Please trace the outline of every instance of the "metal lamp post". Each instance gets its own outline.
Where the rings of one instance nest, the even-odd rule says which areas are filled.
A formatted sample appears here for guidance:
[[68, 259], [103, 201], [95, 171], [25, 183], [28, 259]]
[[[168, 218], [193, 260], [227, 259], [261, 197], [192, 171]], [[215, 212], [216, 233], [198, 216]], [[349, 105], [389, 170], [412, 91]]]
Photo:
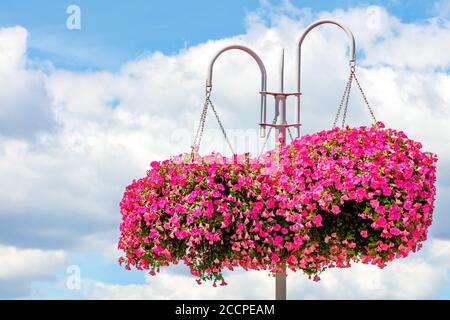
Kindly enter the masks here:
[[[297, 92], [287, 93], [284, 92], [284, 48], [282, 52], [280, 67], [279, 87], [277, 92], [273, 92], [267, 91], [267, 73], [264, 65], [261, 59], [254, 51], [247, 47], [240, 45], [234, 45], [228, 46], [222, 49], [214, 56], [209, 65], [206, 86], [207, 93], [210, 93], [212, 88], [212, 79], [214, 63], [220, 55], [226, 51], [236, 49], [244, 52], [250, 55], [256, 62], [260, 68], [261, 76], [261, 93], [260, 132], [260, 137], [266, 137], [266, 127], [271, 127], [276, 129], [275, 140], [284, 144], [286, 141], [286, 132], [289, 127], [294, 127], [296, 130], [296, 138], [300, 137], [300, 126], [301, 78], [301, 50], [303, 42], [308, 33], [316, 27], [323, 24], [333, 24], [338, 26], [346, 33], [350, 40], [350, 53], [349, 64], [353, 68], [356, 60], [355, 51], [355, 39], [350, 29], [335, 20], [323, 19], [315, 22], [308, 26], [300, 37], [298, 44], [298, 59], [297, 88]], [[283, 271], [275, 273], [275, 300], [286, 300], [286, 267], [284, 264]], [[288, 96], [293, 96], [297, 97], [296, 119], [295, 123], [288, 124], [286, 120], [286, 100]], [[266, 96], [274, 96], [275, 102], [275, 120], [271, 123], [267, 123], [266, 118]]]

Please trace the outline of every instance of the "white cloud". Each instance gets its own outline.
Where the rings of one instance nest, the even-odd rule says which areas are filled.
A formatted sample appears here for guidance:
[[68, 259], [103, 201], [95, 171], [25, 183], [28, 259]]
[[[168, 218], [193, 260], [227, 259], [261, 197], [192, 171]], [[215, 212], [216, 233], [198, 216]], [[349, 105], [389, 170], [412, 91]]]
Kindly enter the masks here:
[[56, 280], [56, 274], [57, 270], [65, 265], [67, 261], [67, 256], [65, 252], [61, 250], [22, 249], [12, 246], [0, 245], [0, 297], [28, 296], [32, 281], [52, 281]]
[[52, 277], [53, 275], [51, 270], [65, 261], [66, 255], [63, 251], [59, 250], [52, 250], [54, 251], [35, 249], [21, 249], [11, 246], [0, 245], [0, 257], [2, 257], [2, 262], [0, 265], [0, 279], [5, 280], [5, 279], [27, 277]]
[[444, 240], [434, 240], [429, 242], [431, 243], [428, 245], [429, 255], [428, 255], [431, 262], [434, 262], [445, 267], [446, 268], [450, 268], [450, 241]]
[[50, 130], [55, 124], [50, 104], [45, 87], [45, 76], [40, 70], [26, 70], [26, 50], [27, 32], [23, 27], [0, 28], [0, 81], [3, 85], [0, 88], [0, 136], [4, 135], [9, 137], [32, 138], [36, 133]]
[[[288, 299], [420, 299], [435, 298], [441, 289], [449, 285], [449, 277], [447, 271], [449, 267], [450, 247], [450, 240], [431, 240], [421, 254], [412, 255], [407, 258], [391, 263], [384, 269], [380, 269], [375, 266], [359, 264], [354, 264], [350, 269], [330, 269], [321, 274], [321, 281], [315, 283], [302, 274], [289, 272], [287, 280]], [[245, 272], [240, 270], [225, 275], [229, 286], [215, 288], [208, 282], [199, 286], [192, 276], [186, 276], [164, 270], [156, 276], [146, 276], [146, 284], [119, 285], [92, 281], [87, 281], [83, 283], [84, 292], [88, 298], [97, 299], [242, 299], [273, 299], [274, 293], [274, 278], [270, 277], [267, 272], [262, 271], [258, 272], [254, 271]]]
[[237, 272], [230, 276], [230, 280], [233, 284], [228, 286], [215, 288], [209, 283], [198, 285], [192, 277], [177, 274], [164, 270], [156, 277], [146, 276], [146, 284], [139, 284], [121, 285], [104, 283], [96, 281], [87, 281], [82, 284], [84, 292], [88, 298], [95, 299], [247, 299], [271, 299], [271, 287], [273, 279], [267, 273], [247, 272]]
[[23, 69], [26, 61], [25, 56], [26, 47], [27, 31], [22, 27], [18, 26], [16, 27], [8, 28], [4, 28], [0, 29], [0, 39], [2, 40], [0, 46], [0, 53], [1, 69], [3, 73], [16, 71], [18, 69]]
[[384, 269], [381, 270], [374, 266], [355, 264], [349, 269], [326, 271], [322, 277], [322, 281], [317, 284], [315, 283], [301, 281], [302, 285], [296, 286], [295, 279], [291, 284], [292, 298], [321, 299], [419, 299], [434, 298], [438, 295], [440, 290], [449, 284], [447, 270], [443, 265], [436, 266], [424, 259], [420, 259], [410, 256], [408, 260], [400, 261], [396, 261]]

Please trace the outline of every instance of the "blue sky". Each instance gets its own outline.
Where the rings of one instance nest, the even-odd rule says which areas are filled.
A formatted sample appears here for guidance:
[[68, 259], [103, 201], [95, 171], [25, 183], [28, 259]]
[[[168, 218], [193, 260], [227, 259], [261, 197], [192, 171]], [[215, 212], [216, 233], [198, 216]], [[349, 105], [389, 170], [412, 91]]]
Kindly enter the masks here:
[[[11, 186], [10, 193], [0, 196], [0, 252], [9, 252], [26, 257], [30, 248], [43, 270], [25, 275], [8, 273], [0, 268], [0, 298], [91, 298], [90, 290], [74, 291], [65, 289], [66, 269], [70, 264], [80, 266], [82, 278], [94, 289], [94, 298], [106, 293], [142, 291], [144, 297], [158, 297], [156, 292], [146, 292], [143, 272], [126, 271], [118, 266], [114, 250], [120, 216], [118, 205], [124, 186], [132, 179], [141, 175], [152, 158], [163, 158], [175, 150], [181, 150], [180, 143], [173, 147], [170, 139], [160, 133], [197, 119], [197, 110], [186, 110], [190, 104], [199, 104], [202, 92], [193, 92], [203, 86], [203, 69], [210, 54], [230, 38], [241, 35], [243, 40], [264, 50], [264, 41], [282, 43], [298, 35], [290, 35], [293, 26], [309, 23], [325, 11], [348, 19], [350, 24], [363, 26], [365, 9], [376, 4], [382, 24], [354, 32], [361, 50], [361, 59], [368, 67], [362, 77], [374, 92], [381, 92], [386, 100], [399, 108], [388, 108], [374, 95], [380, 106], [379, 112], [394, 125], [405, 127], [419, 140], [441, 152], [441, 197], [438, 201], [437, 225], [432, 227], [431, 238], [449, 243], [450, 218], [444, 213], [450, 201], [450, 187], [446, 181], [450, 171], [450, 155], [446, 153], [449, 138], [439, 132], [449, 127], [446, 88], [450, 61], [433, 50], [420, 52], [410, 65], [403, 61], [402, 52], [410, 52], [411, 28], [431, 42], [450, 37], [450, 1], [391, 0], [381, 1], [261, 1], [241, 0], [219, 1], [105, 1], [2, 0], [0, 4], [0, 35], [12, 44], [0, 48], [11, 52], [0, 65], [0, 76], [7, 75], [0, 93], [0, 166], [0, 182]], [[381, 282], [382, 291], [395, 281], [397, 273], [429, 272], [431, 278], [420, 281], [411, 296], [450, 299], [450, 263], [439, 254], [427, 251], [411, 264], [402, 264]], [[341, 78], [334, 76], [322, 82], [311, 70], [305, 73], [312, 80], [304, 89], [325, 104], [336, 100], [335, 93], [341, 89]], [[328, 45], [338, 53], [325, 55], [323, 67], [312, 57], [310, 63], [325, 72], [330, 68], [329, 58], [346, 59], [337, 42], [323, 34], [316, 43]], [[81, 30], [66, 29], [67, 7], [73, 3], [81, 8]], [[298, 297], [314, 291], [313, 297], [333, 297], [333, 287], [324, 281], [322, 294], [307, 283], [294, 290]], [[256, 102], [250, 98], [241, 98], [229, 91], [217, 95], [218, 103], [243, 105]], [[177, 275], [188, 293], [195, 289], [188, 287], [193, 280], [183, 267], [171, 268], [172, 274]], [[248, 93], [255, 88], [247, 88], [243, 80], [233, 78], [223, 67], [221, 85], [226, 88], [236, 80]], [[418, 126], [414, 121], [430, 118], [429, 109], [437, 112], [440, 125]], [[321, 127], [323, 115], [307, 110], [304, 118]], [[253, 127], [250, 110], [245, 112], [236, 125]], [[433, 273], [441, 275], [448, 283], [435, 292], [426, 285], [440, 282]], [[422, 260], [444, 259], [443, 266], [435, 270]], [[346, 283], [351, 276], [333, 275], [329, 283]], [[175, 94], [163, 86], [174, 83], [170, 77], [181, 80]], [[435, 27], [429, 20], [438, 16], [449, 25]], [[401, 293], [374, 293], [374, 297], [403, 297]], [[405, 108], [414, 103], [424, 107], [424, 114]], [[382, 28], [392, 32], [383, 43], [379, 39]], [[331, 95], [324, 94], [313, 85], [327, 85]], [[249, 22], [248, 17], [255, 14], [265, 26]], [[387, 62], [385, 52], [393, 48], [397, 55]], [[166, 297], [171, 297], [170, 289], [156, 283]], [[264, 52], [267, 60], [276, 66], [276, 57]], [[231, 288], [225, 293], [231, 296], [240, 290]], [[364, 289], [355, 284], [354, 293]], [[387, 87], [378, 87], [379, 83], [390, 83]], [[224, 112], [225, 120], [233, 112]], [[48, 257], [55, 258], [47, 267]], [[35, 122], [43, 123], [40, 127], [34, 127]], [[24, 53], [25, 66], [20, 65]], [[430, 101], [421, 103], [421, 96]], [[379, 281], [375, 272], [372, 281]], [[16, 248], [8, 251], [1, 246]], [[157, 112], [162, 118], [152, 118]], [[341, 297], [353, 297], [344, 292]], [[8, 284], [12, 289], [2, 291]]]
[[[72, 70], [92, 69], [97, 70], [104, 69], [115, 70], [125, 61], [155, 51], [171, 54], [190, 46], [204, 42], [210, 39], [220, 39], [245, 32], [245, 16], [261, 7], [260, 1], [253, 0], [209, 1], [205, 0], [185, 1], [147, 1], [143, 0], [125, 1], [90, 0], [71, 1], [31, 0], [27, 1], [4, 0], [0, 4], [0, 27], [21, 25], [29, 31], [29, 57], [38, 60], [51, 60], [54, 66]], [[379, 1], [320, 1], [291, 1], [298, 8], [310, 8], [314, 11], [331, 10], [338, 8], [345, 9], [357, 6], [381, 5], [405, 22], [417, 22], [436, 15], [437, 7], [433, 1], [416, 0], [402, 1], [395, 0]], [[81, 8], [82, 22], [82, 30], [68, 30], [64, 24], [67, 18], [66, 9], [71, 4], [76, 4]], [[275, 6], [282, 1], [270, 1]]]

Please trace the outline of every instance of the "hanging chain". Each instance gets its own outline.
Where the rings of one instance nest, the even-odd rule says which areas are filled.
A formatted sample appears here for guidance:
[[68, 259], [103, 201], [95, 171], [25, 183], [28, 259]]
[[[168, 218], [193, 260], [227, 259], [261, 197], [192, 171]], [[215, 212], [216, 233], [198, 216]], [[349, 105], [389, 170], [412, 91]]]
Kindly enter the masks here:
[[290, 128], [291, 127], [287, 127], [287, 130], [291, 140], [292, 142], [293, 138]]
[[[344, 103], [348, 104], [348, 98], [353, 78], [353, 73], [351, 69], [349, 75], [349, 76], [343, 95], [340, 102], [338, 110], [333, 123], [333, 128], [335, 127], [339, 118], [341, 112], [344, 105]], [[347, 109], [347, 106], [345, 106], [345, 113]]]
[[365, 94], [357, 78], [353, 68], [353, 76], [357, 85], [366, 105], [367, 106], [371, 116], [374, 121], [375, 124], [377, 121], [372, 108], [371, 107]]
[[[260, 152], [259, 155], [260, 156], [264, 151], [270, 136], [271, 132], [273, 128], [271, 125], [270, 127], [264, 141]], [[288, 126], [287, 130], [291, 140], [295, 140], [294, 139], [289, 127]], [[276, 122], [277, 116], [276, 114], [272, 122], [271, 123], [273, 126]]]
[[199, 125], [198, 125], [194, 140], [194, 145], [200, 146], [200, 145], [204, 130], [204, 125], [205, 125], [208, 106], [211, 106], [216, 119], [218, 123], [222, 133], [229, 147], [233, 154], [235, 154], [234, 150], [227, 136], [226, 131], [212, 102], [210, 98], [211, 94], [211, 87], [206, 86], [205, 101], [204, 106], [201, 113]]
[[222, 123], [214, 106], [208, 96], [208, 100], [211, 107], [213, 111], [219, 125], [223, 135], [229, 147], [233, 154], [234, 155], [235, 153], [233, 148], [230, 142], [226, 133], [226, 131]]
[[354, 74], [354, 70], [352, 66], [349, 79], [349, 85], [347, 93], [345, 100], [344, 108], [343, 112], [342, 123], [342, 128], [344, 128], [347, 115], [349, 101], [351, 90], [353, 79]]
[[193, 145], [200, 146], [201, 141], [203, 134], [206, 117], [208, 108], [210, 93], [211, 95], [211, 87], [206, 87], [205, 97], [205, 101], [200, 118], [199, 124], [197, 128], [194, 140]]
[[[271, 125], [266, 135], [266, 137], [263, 143], [263, 145], [259, 154], [260, 157], [263, 152], [265, 148], [267, 143], [270, 136], [270, 134], [273, 128]], [[275, 115], [271, 124], [274, 125], [276, 122], [277, 115]]]
[[345, 122], [347, 115], [350, 93], [352, 85], [354, 79], [363, 98], [364, 102], [368, 109], [371, 116], [375, 123], [377, 122], [373, 110], [370, 105], [366, 96], [357, 78], [355, 71], [355, 66], [353, 62], [350, 66], [350, 71], [348, 81], [342, 97], [340, 103], [338, 110], [333, 123], [333, 127], [335, 127], [343, 107], [344, 109], [342, 121], [342, 127], [345, 127]]

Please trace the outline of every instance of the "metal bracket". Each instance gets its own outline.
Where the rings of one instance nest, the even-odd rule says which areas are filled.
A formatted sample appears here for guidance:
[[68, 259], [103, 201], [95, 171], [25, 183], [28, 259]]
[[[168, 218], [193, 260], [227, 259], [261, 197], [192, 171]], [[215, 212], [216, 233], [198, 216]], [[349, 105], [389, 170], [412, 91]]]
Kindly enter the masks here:
[[[207, 90], [211, 91], [212, 87], [212, 79], [214, 63], [220, 55], [226, 51], [235, 49], [240, 50], [250, 55], [257, 63], [260, 69], [261, 73], [261, 103], [260, 122], [266, 122], [266, 96], [264, 93], [267, 87], [267, 73], [264, 64], [261, 59], [254, 51], [247, 47], [240, 45], [232, 45], [224, 48], [218, 51], [211, 61], [208, 68], [208, 74], [206, 82], [206, 86]], [[265, 128], [261, 127], [260, 132], [261, 137], [265, 137]]]
[[[318, 26], [324, 24], [332, 24], [336, 25], [342, 29], [347, 35], [350, 41], [349, 46], [350, 50], [349, 55], [349, 63], [350, 67], [354, 69], [356, 64], [355, 40], [353, 34], [350, 29], [339, 22], [335, 20], [329, 19], [321, 19], [323, 20], [318, 20], [309, 25], [305, 30], [301, 36], [298, 42], [298, 58], [297, 65], [298, 69], [297, 80], [297, 91], [301, 93], [301, 61], [302, 45], [304, 40], [309, 33], [311, 31]], [[301, 100], [299, 95], [297, 98], [297, 115], [300, 116], [300, 106]], [[296, 118], [296, 122], [300, 122], [300, 118]]]

